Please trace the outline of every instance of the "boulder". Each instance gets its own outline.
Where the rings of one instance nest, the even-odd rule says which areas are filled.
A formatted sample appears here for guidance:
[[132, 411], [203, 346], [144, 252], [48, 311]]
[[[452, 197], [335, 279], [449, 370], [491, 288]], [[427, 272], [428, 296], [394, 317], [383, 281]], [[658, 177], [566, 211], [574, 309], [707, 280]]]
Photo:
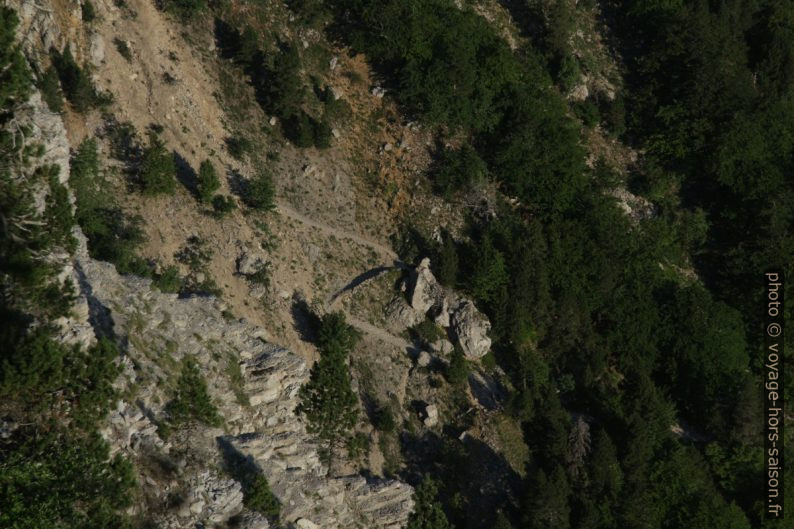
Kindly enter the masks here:
[[105, 56], [105, 44], [101, 35], [97, 33], [91, 35], [89, 52], [91, 64], [96, 67], [99, 67], [104, 60]]
[[424, 258], [412, 273], [412, 284], [410, 296], [410, 305], [416, 312], [425, 315], [431, 308], [438, 307], [439, 309], [444, 305], [445, 299], [445, 293], [443, 288], [438, 282], [430, 269], [430, 258]]
[[210, 501], [208, 509], [209, 511], [209, 520], [215, 523], [224, 522], [241, 511], [243, 507], [243, 494], [241, 484], [234, 480], [217, 478], [208, 481], [205, 488]]
[[237, 272], [242, 275], [251, 275], [256, 273], [266, 266], [266, 261], [263, 256], [258, 255], [251, 253], [243, 253], [238, 257], [236, 265]]
[[392, 331], [398, 333], [407, 328], [411, 327], [424, 319], [424, 315], [419, 313], [406, 303], [402, 296], [397, 296], [386, 306], [385, 311], [387, 324]]
[[295, 524], [298, 529], [319, 529], [318, 525], [308, 519], [304, 518], [299, 518]]
[[247, 512], [238, 517], [238, 523], [237, 527], [241, 529], [269, 529], [270, 525], [265, 515], [257, 512]]
[[430, 365], [432, 358], [429, 352], [423, 350], [417, 355], [416, 362], [417, 366], [422, 367], [426, 367]]
[[438, 411], [436, 405], [430, 404], [425, 407], [424, 413], [424, 417], [423, 422], [426, 427], [432, 427], [438, 424]]
[[453, 344], [449, 341], [442, 338], [437, 340], [431, 344], [431, 348], [434, 352], [439, 353], [443, 355], [447, 355], [451, 354], [454, 349]]
[[447, 296], [442, 296], [440, 304], [437, 303], [431, 310], [431, 315], [434, 322], [442, 327], [446, 328], [450, 326], [449, 302]]
[[586, 82], [585, 78], [581, 83], [573, 88], [570, 93], [569, 97], [576, 101], [583, 101], [587, 99], [589, 95], [589, 91]]
[[451, 325], [453, 332], [465, 355], [469, 359], [479, 359], [490, 351], [491, 340], [487, 335], [491, 327], [490, 323], [486, 316], [479, 312], [471, 300], [461, 300], [457, 306], [452, 310], [451, 319]]

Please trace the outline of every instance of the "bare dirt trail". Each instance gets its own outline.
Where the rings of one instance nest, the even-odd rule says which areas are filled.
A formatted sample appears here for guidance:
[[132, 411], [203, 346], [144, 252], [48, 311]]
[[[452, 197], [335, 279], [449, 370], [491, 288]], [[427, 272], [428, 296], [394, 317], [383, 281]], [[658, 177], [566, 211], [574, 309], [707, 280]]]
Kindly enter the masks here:
[[[281, 214], [286, 216], [338, 238], [346, 238], [375, 250], [383, 256], [388, 257], [394, 264], [375, 267], [362, 273], [332, 295], [325, 304], [325, 310], [330, 311], [343, 294], [352, 290], [364, 282], [392, 269], [407, 269], [408, 265], [398, 259], [398, 255], [391, 248], [357, 235], [314, 220], [282, 203], [277, 203], [277, 211]], [[410, 352], [416, 350], [415, 345], [404, 339], [389, 333], [383, 329], [354, 317], [347, 311], [343, 311], [349, 324], [361, 331], [370, 335], [386, 343]]]
[[348, 323], [359, 330], [368, 334], [388, 344], [405, 350], [409, 352], [413, 352], [417, 350], [416, 346], [407, 340], [391, 334], [382, 329], [362, 320], [358, 319], [346, 312], [345, 312], [347, 324]]
[[277, 211], [281, 214], [317, 229], [329, 235], [342, 239], [348, 239], [361, 245], [369, 247], [390, 260], [399, 261], [398, 255], [389, 247], [356, 234], [339, 229], [332, 226], [312, 219], [294, 209], [289, 205], [281, 201], [277, 201]]

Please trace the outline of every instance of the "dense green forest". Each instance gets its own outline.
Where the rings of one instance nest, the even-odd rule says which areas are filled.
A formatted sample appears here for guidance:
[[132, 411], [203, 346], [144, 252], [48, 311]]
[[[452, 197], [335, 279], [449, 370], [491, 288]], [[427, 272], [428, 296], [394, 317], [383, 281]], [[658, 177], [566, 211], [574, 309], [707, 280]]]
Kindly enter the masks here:
[[[454, 283], [473, 294], [493, 321], [498, 361], [514, 379], [513, 414], [522, 422], [532, 458], [520, 508], [503, 507], [515, 527], [759, 527], [762, 523], [760, 361], [763, 270], [774, 266], [792, 272], [794, 193], [791, 123], [794, 9], [787, 2], [625, 2], [603, 5], [603, 16], [625, 61], [624, 123], [611, 119], [615, 109], [605, 108], [602, 122], [644, 154], [628, 185], [655, 203], [657, 214], [633, 227], [606, 192], [617, 179], [602, 165], [586, 170], [578, 130], [560, 94], [575, 58], [565, 44], [573, 3], [554, 2], [555, 16], [538, 19], [536, 2], [509, 2], [516, 19], [525, 23], [532, 44], [512, 53], [493, 28], [472, 10], [458, 9], [452, 1], [338, 1], [324, 2], [334, 22], [328, 31], [367, 56], [391, 85], [406, 112], [438, 127], [439, 134], [462, 134], [469, 140], [462, 148], [441, 153], [435, 175], [438, 190], [447, 197], [486, 176], [521, 203], [520, 209], [503, 205], [494, 219], [471, 218], [469, 243], [424, 248], [436, 254], [439, 271], [453, 269]], [[465, 485], [439, 475], [449, 517], [460, 527], [475, 526], [466, 509], [476, 498], [459, 499]], [[589, 457], [577, 457], [570, 414], [590, 417]], [[671, 434], [670, 425], [683, 419], [699, 441], [684, 442]], [[679, 273], [692, 268], [698, 281]]]

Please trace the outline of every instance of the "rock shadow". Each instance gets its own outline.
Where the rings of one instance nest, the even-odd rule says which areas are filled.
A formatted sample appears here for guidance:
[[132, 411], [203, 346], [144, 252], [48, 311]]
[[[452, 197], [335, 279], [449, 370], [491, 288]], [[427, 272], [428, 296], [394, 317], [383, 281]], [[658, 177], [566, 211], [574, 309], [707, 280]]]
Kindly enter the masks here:
[[89, 309], [88, 320], [98, 338], [104, 337], [118, 345], [121, 349], [126, 351], [128, 345], [126, 337], [121, 337], [117, 335], [114, 329], [115, 323], [110, 309], [100, 301], [93, 293], [93, 288], [86, 276], [80, 261], [75, 261], [74, 267], [78, 280], [78, 285], [80, 293], [86, 297]]
[[[427, 432], [416, 435], [404, 432], [400, 440], [406, 468], [401, 477], [412, 485], [418, 485], [426, 475], [441, 483], [439, 498], [444, 506], [457, 505], [456, 509], [446, 509], [455, 527], [492, 527], [494, 513], [501, 511], [514, 511], [521, 493], [522, 480], [505, 459], [485, 443], [453, 427], [446, 426], [442, 435], [432, 432]], [[461, 503], [460, 497], [470, 500]]]

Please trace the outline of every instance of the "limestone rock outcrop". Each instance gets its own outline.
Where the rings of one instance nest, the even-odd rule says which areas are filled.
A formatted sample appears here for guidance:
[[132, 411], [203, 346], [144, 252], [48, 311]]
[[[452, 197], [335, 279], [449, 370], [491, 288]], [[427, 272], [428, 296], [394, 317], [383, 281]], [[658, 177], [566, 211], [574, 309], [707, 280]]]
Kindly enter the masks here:
[[419, 264], [411, 273], [412, 280], [410, 298], [410, 305], [416, 312], [425, 314], [432, 308], [442, 305], [446, 296], [443, 288], [438, 282], [434, 276], [430, 268], [430, 258], [423, 258]]
[[[242, 520], [241, 528], [266, 529], [267, 521], [243, 509], [239, 483], [207, 469], [222, 468], [230, 453], [252, 462], [264, 474], [282, 506], [281, 521], [286, 524], [311, 523], [322, 529], [360, 526], [396, 529], [404, 526], [413, 507], [411, 487], [395, 480], [367, 479], [361, 476], [328, 477], [318, 454], [318, 446], [294, 411], [300, 386], [309, 378], [305, 360], [289, 350], [265, 341], [263, 331], [244, 321], [227, 321], [221, 313], [222, 302], [210, 297], [181, 298], [153, 290], [148, 279], [118, 275], [113, 266], [89, 258], [83, 240], [75, 268], [96, 329], [126, 344], [126, 356], [133, 362], [124, 369], [121, 394], [134, 395], [135, 405], [125, 400], [110, 416], [105, 434], [116, 451], [142, 458], [145, 446], [164, 453], [198, 449], [202, 442], [208, 446], [180, 472], [187, 484], [187, 496], [179, 511], [158, 518], [163, 527], [175, 528], [221, 523], [233, 516]], [[157, 421], [167, 417], [165, 409], [170, 396], [165, 381], [173, 378], [176, 361], [191, 355], [201, 366], [213, 399], [225, 421], [224, 431], [207, 428], [164, 444], [157, 434]], [[233, 389], [228, 373], [239, 369], [241, 386]]]
[[472, 301], [446, 290], [437, 280], [431, 271], [429, 258], [424, 258], [411, 273], [411, 282], [409, 290], [409, 302], [414, 314], [412, 316], [398, 297], [387, 308], [387, 312], [392, 322], [402, 322], [408, 327], [420, 321], [426, 316], [442, 327], [450, 329], [452, 335], [462, 348], [467, 358], [477, 360], [489, 352], [492, 340], [487, 336], [491, 326], [487, 317], [478, 310]]
[[491, 326], [486, 316], [479, 312], [470, 300], [461, 300], [452, 312], [451, 323], [453, 332], [466, 357], [472, 359], [480, 358], [489, 352], [492, 340], [487, 336]]

